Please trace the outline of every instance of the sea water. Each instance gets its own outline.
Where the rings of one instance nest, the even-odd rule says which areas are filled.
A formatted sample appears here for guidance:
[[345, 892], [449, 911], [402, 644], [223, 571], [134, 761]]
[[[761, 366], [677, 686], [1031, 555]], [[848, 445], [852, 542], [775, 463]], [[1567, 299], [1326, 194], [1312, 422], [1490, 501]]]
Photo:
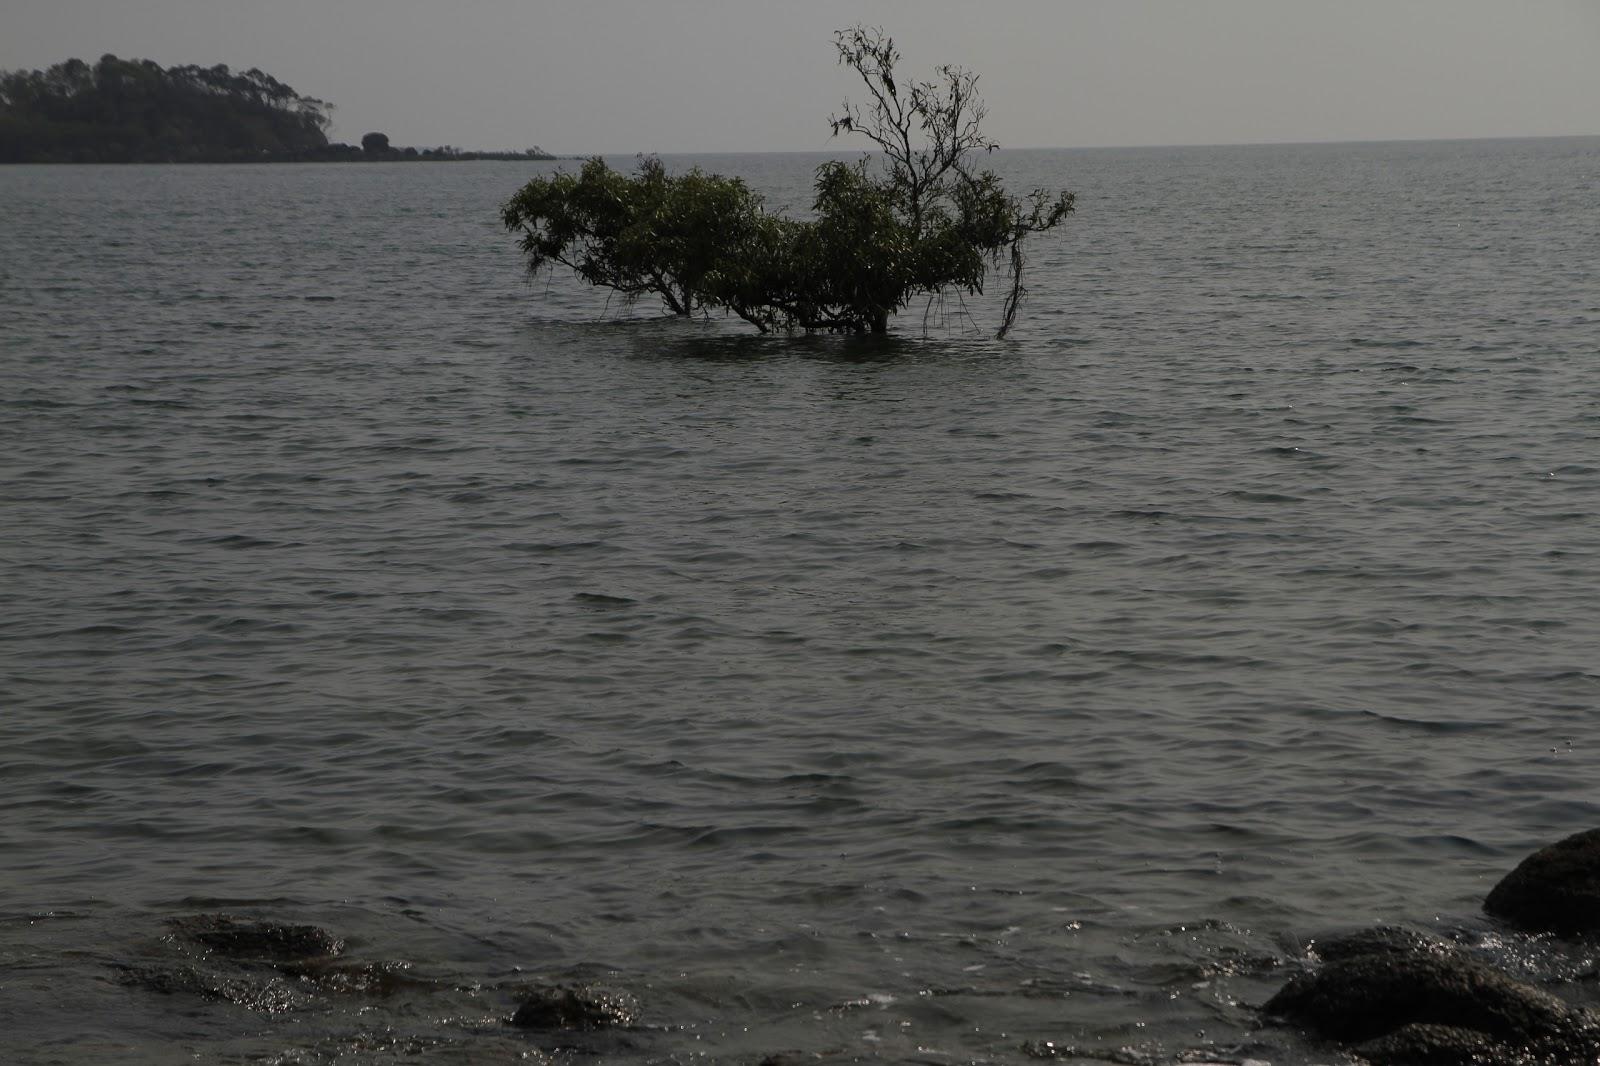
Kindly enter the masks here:
[[[909, 306], [888, 339], [754, 335], [741, 322], [673, 320], [550, 273], [528, 279], [497, 206], [550, 163], [4, 168], [0, 179], [0, 1058], [19, 1063], [496, 1063], [543, 1056], [623, 1062], [754, 1062], [776, 1051], [833, 1062], [1330, 1061], [1253, 1009], [1305, 964], [1308, 940], [1379, 921], [1409, 923], [1503, 950], [1537, 972], [1546, 948], [1505, 938], [1477, 909], [1484, 891], [1528, 849], [1600, 822], [1600, 617], [1600, 139], [1017, 152], [990, 160], [1013, 185], [1075, 189], [1078, 213], [1029, 248], [1029, 297], [1012, 338], [997, 343], [994, 292]], [[405, 964], [416, 983], [390, 995], [309, 996], [269, 1011], [129, 983], [128, 970], [171, 957], [170, 918], [214, 911], [321, 925], [349, 939], [351, 959]], [[521, 986], [594, 981], [638, 1003], [626, 1033], [556, 1040], [507, 1028]], [[777, 208], [803, 212], [817, 155], [668, 158], [743, 176]]]

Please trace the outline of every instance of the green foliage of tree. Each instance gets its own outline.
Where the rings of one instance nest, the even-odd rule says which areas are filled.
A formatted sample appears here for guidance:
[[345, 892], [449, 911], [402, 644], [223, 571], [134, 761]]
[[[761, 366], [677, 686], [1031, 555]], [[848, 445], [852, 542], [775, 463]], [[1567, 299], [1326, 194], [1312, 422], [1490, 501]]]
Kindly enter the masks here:
[[766, 212], [761, 199], [739, 180], [694, 170], [672, 176], [656, 158], [642, 159], [634, 176], [617, 173], [599, 159], [587, 161], [578, 175], [559, 174], [533, 179], [503, 207], [505, 227], [518, 232], [532, 273], [560, 264], [590, 284], [609, 287], [631, 298], [654, 294], [676, 315], [715, 310], [736, 314], [758, 328], [885, 332], [890, 318], [919, 297], [982, 292], [991, 269], [1006, 261], [1010, 275], [999, 336], [1010, 330], [1023, 295], [1024, 241], [1030, 235], [1057, 228], [1074, 209], [1073, 193], [1038, 190], [1019, 198], [1007, 192], [994, 172], [974, 168], [973, 159], [996, 149], [980, 130], [987, 111], [976, 91], [977, 76], [954, 66], [940, 67], [934, 79], [898, 83], [894, 75], [901, 56], [884, 32], [859, 26], [835, 35], [839, 62], [857, 72], [869, 95], [865, 106], [848, 103], [830, 121], [835, 135], [861, 135], [874, 147], [876, 158], [823, 164], [816, 173], [811, 218], [796, 221]]
[[729, 266], [730, 252], [742, 245], [762, 219], [760, 199], [741, 180], [705, 174], [697, 168], [681, 175], [669, 176], [659, 159], [644, 158], [632, 178], [617, 172], [600, 159], [588, 160], [577, 175], [557, 174], [529, 182], [501, 211], [506, 227], [524, 232], [521, 245], [535, 274], [553, 263], [572, 269], [583, 281], [616, 290], [631, 298], [654, 293], [675, 314], [687, 315], [712, 304], [727, 305], [712, 294], [727, 287], [728, 281], [710, 275]]
[[121, 59], [108, 53], [92, 66], [75, 58], [45, 70], [0, 72], [0, 162], [153, 162], [236, 161], [303, 156], [326, 150], [331, 104], [303, 95], [257, 68], [235, 73], [224, 65], [163, 67], [150, 60]]

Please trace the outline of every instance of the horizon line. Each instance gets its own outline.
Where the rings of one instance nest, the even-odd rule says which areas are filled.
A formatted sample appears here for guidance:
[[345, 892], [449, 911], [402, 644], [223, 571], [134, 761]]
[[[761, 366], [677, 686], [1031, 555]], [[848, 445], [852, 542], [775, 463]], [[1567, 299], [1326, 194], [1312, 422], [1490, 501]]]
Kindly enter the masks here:
[[[1579, 140], [1600, 138], [1600, 131], [1584, 133], [1486, 135], [1452, 137], [1392, 137], [1309, 140], [1196, 142], [1002, 146], [995, 151], [1079, 151], [1192, 148], [1300, 147], [1418, 143], [1462, 143], [1496, 141]], [[581, 159], [605, 156], [781, 155], [820, 155], [837, 151], [831, 148], [708, 149], [671, 151], [656, 150], [650, 151], [631, 150], [623, 151], [554, 152], [558, 159]], [[864, 155], [875, 154], [869, 148], [851, 149]]]

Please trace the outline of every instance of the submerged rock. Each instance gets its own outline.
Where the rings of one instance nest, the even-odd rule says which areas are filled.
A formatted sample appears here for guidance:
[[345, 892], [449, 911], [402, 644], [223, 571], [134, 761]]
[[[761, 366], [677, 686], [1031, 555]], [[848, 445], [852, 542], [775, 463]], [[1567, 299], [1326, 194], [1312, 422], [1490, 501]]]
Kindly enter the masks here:
[[528, 993], [511, 1020], [511, 1024], [519, 1028], [541, 1030], [590, 1031], [629, 1024], [633, 1018], [633, 1010], [625, 999], [611, 992], [587, 986], [554, 986], [534, 990]]
[[1470, 958], [1446, 944], [1405, 930], [1381, 929], [1334, 941], [1318, 950], [1329, 962], [1317, 971], [1296, 977], [1264, 1006], [1265, 1013], [1303, 1025], [1318, 1037], [1343, 1045], [1372, 1063], [1412, 1066], [1489, 1066], [1493, 1064], [1573, 1064], [1592, 1061], [1600, 1052], [1600, 1027], [1593, 1016], [1535, 987]]
[[1456, 951], [1453, 945], [1418, 931], [1399, 926], [1382, 926], [1333, 938], [1321, 943], [1313, 943], [1312, 952], [1326, 963], [1368, 955], [1446, 955]]
[[1528, 856], [1492, 889], [1483, 905], [1488, 913], [1524, 930], [1570, 936], [1600, 932], [1600, 828], [1573, 835]]
[[415, 991], [439, 990], [441, 982], [411, 975], [409, 963], [353, 960], [337, 957], [346, 945], [342, 939], [316, 926], [206, 914], [169, 920], [168, 927], [178, 935], [163, 938], [166, 959], [137, 963], [109, 962], [122, 984], [166, 995], [192, 995], [208, 1001], [233, 1004], [268, 1015], [316, 1007], [326, 1007], [330, 995], [384, 999]]
[[174, 919], [168, 924], [180, 934], [203, 945], [216, 953], [232, 959], [273, 961], [292, 961], [337, 955], [343, 951], [345, 942], [340, 938], [313, 925], [290, 924], [266, 920], [239, 919], [227, 915], [211, 914]]
[[327, 958], [319, 958], [275, 964], [277, 972], [298, 982], [302, 986], [325, 994], [360, 995], [387, 998], [407, 991], [435, 988], [435, 982], [410, 975], [409, 964], [397, 962], [349, 962]]
[[118, 965], [112, 967], [119, 971], [120, 983], [165, 995], [192, 995], [208, 1001], [229, 1003], [264, 1014], [278, 1014], [304, 1006], [305, 1000], [284, 982], [276, 979], [259, 980], [210, 972], [187, 965]]

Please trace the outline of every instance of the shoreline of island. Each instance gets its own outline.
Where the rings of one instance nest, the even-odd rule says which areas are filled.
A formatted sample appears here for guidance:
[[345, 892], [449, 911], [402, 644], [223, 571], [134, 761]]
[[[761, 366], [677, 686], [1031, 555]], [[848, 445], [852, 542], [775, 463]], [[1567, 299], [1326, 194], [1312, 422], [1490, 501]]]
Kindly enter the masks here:
[[108, 54], [92, 65], [75, 58], [42, 70], [0, 71], [0, 165], [379, 162], [546, 161], [559, 158], [537, 145], [521, 150], [469, 150], [449, 145], [426, 148], [393, 146], [384, 132], [368, 132], [357, 145], [330, 141], [332, 103], [300, 93], [257, 68], [235, 73], [225, 65], [164, 67], [150, 60], [124, 59]]
[[576, 161], [583, 157], [549, 155], [527, 156], [512, 153], [475, 152], [445, 157], [403, 157], [392, 159], [371, 159], [356, 155], [348, 157], [282, 157], [260, 158], [176, 159], [143, 158], [120, 160], [84, 160], [32, 159], [0, 161], [0, 167], [17, 166], [200, 166], [314, 164], [388, 164], [462, 162], [530, 162]]

